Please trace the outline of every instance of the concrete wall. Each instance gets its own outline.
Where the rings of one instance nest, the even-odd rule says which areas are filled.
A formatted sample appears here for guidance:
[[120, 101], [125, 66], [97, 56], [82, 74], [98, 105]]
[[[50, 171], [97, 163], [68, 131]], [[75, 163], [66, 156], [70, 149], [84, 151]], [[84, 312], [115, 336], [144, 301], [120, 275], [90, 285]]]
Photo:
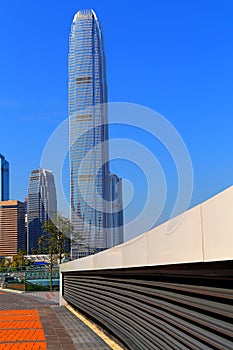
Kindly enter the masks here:
[[92, 256], [77, 260], [61, 265], [61, 272], [66, 271], [85, 270], [115, 268], [172, 264], [224, 260], [228, 260], [233, 259], [233, 185], [231, 187], [215, 196], [207, 201], [187, 211], [185, 214], [175, 218], [123, 244]]

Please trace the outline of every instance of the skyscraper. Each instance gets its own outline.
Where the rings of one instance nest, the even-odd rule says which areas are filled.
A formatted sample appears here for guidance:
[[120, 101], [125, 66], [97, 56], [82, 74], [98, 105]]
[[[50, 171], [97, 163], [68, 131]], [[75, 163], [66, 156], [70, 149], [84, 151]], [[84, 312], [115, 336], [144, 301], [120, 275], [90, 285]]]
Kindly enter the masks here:
[[[108, 165], [108, 119], [106, 106], [107, 100], [107, 91], [105, 65], [105, 58], [102, 34], [99, 22], [93, 10], [82, 10], [77, 13], [73, 20], [70, 37], [69, 56], [69, 121], [70, 143], [71, 200], [71, 220], [74, 226], [76, 232], [80, 232], [83, 237], [83, 244], [86, 245], [87, 254], [107, 248], [107, 224], [108, 217], [107, 212], [109, 163]], [[72, 253], [73, 257], [78, 257], [78, 247], [73, 244]]]
[[109, 219], [110, 225], [108, 232], [108, 247], [112, 247], [120, 244], [124, 242], [123, 218], [123, 212], [122, 189], [122, 179], [118, 177], [118, 176], [114, 174], [110, 174], [109, 177], [109, 200], [111, 207], [111, 211]]
[[27, 213], [27, 247], [29, 255], [34, 250], [38, 249], [38, 238], [45, 233], [43, 232], [42, 226], [49, 218], [52, 219], [54, 218], [57, 212], [57, 207], [56, 190], [55, 186], [54, 177], [50, 170], [38, 169], [31, 172], [28, 190]]
[[5, 201], [9, 200], [9, 163], [1, 153], [0, 154], [0, 201]]

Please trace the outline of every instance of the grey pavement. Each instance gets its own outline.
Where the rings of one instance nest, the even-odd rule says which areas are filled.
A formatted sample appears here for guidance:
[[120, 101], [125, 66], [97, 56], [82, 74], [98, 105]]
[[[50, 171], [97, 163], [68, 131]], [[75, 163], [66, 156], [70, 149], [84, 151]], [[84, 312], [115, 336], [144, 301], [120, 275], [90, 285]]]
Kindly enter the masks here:
[[90, 328], [86, 325], [72, 313], [64, 306], [61, 307], [57, 306], [52, 307], [60, 321], [63, 325], [75, 344], [77, 349], [87, 350], [88, 349], [92, 350], [96, 349], [107, 350], [111, 349], [97, 334], [90, 330]]
[[92, 350], [96, 349], [103, 350], [107, 350], [111, 349], [102, 339], [80, 320], [64, 306], [60, 307], [56, 302], [38, 297], [34, 295], [27, 295], [27, 293], [23, 293], [19, 294], [7, 292], [3, 290], [4, 294], [0, 294], [0, 310], [23, 310], [27, 309], [30, 310], [34, 309], [38, 310], [46, 341], [47, 349], [50, 350], [64, 350], [62, 349], [71, 350]]

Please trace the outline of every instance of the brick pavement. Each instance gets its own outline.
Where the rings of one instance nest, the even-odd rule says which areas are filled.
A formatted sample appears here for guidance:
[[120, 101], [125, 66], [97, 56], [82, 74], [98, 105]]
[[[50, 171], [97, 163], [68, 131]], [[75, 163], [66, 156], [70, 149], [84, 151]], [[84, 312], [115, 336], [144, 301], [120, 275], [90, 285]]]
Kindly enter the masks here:
[[64, 307], [59, 307], [55, 302], [29, 295], [25, 293], [19, 294], [5, 292], [0, 292], [0, 350], [64, 350], [92, 350], [96, 349], [103, 350], [108, 350], [111, 348], [88, 327], [67, 309]]
[[37, 297], [46, 299], [52, 301], [56, 303], [59, 303], [59, 292], [55, 291], [57, 292], [27, 292], [27, 297], [28, 295]]

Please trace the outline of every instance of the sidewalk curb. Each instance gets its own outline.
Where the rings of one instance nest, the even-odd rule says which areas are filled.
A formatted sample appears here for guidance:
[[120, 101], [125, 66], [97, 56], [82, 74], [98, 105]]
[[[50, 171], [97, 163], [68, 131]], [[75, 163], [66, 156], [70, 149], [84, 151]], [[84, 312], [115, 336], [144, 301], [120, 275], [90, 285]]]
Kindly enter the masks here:
[[25, 291], [20, 291], [11, 289], [3, 288], [0, 287], [0, 291], [14, 293], [18, 294], [25, 293]]

